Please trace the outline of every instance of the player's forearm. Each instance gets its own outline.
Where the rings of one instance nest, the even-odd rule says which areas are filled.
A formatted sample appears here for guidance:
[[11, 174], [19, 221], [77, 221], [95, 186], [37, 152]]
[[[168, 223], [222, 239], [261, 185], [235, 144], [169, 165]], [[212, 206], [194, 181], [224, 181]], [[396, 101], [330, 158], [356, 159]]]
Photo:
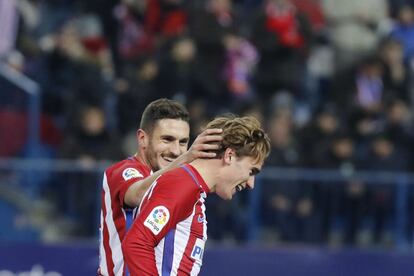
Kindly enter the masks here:
[[160, 173], [156, 172], [146, 178], [136, 182], [129, 187], [125, 194], [124, 199], [124, 203], [128, 206], [133, 208], [139, 206], [141, 202], [143, 197], [148, 189], [155, 180], [159, 177]]

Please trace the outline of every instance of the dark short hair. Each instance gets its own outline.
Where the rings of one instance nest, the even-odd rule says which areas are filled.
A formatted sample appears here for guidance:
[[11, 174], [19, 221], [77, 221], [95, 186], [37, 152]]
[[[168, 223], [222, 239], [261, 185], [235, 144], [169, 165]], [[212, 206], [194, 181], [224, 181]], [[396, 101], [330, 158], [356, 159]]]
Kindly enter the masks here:
[[151, 133], [155, 125], [158, 120], [167, 119], [173, 119], [182, 120], [189, 123], [189, 115], [188, 111], [182, 104], [177, 101], [164, 98], [156, 100], [147, 105], [142, 115], [140, 123], [140, 128], [149, 133]]

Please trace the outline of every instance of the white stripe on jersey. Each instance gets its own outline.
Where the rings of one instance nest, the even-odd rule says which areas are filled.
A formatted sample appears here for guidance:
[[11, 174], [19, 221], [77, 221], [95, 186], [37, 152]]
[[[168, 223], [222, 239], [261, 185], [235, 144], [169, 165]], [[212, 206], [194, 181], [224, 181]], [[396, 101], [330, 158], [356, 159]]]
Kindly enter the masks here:
[[121, 243], [113, 218], [111, 202], [111, 197], [107, 180], [106, 174], [104, 174], [103, 185], [105, 195], [104, 196], [106, 212], [105, 222], [107, 226], [109, 235], [109, 244], [112, 251], [112, 255], [114, 266], [113, 273], [114, 271], [115, 276], [122, 276], [124, 264], [124, 260], [122, 252]]
[[162, 239], [154, 250], [155, 252], [156, 265], [157, 269], [159, 275], [162, 275], [162, 270], [163, 252], [165, 239]]
[[207, 240], [208, 237], [207, 232], [207, 224], [206, 215], [205, 210], [206, 212], [205, 200], [207, 196], [207, 195], [204, 191], [201, 195], [200, 200], [202, 204], [201, 207], [202, 212], [204, 219], [203, 225], [204, 223], [203, 231], [204, 229], [203, 234], [204, 240]]
[[99, 257], [99, 261], [100, 273], [103, 275], [109, 275], [107, 268], [106, 256], [104, 247], [103, 242], [103, 234], [104, 224], [103, 213], [101, 209], [100, 216], [100, 238], [99, 253], [100, 251]]
[[[153, 190], [157, 184], [157, 181], [160, 176], [156, 178], [151, 185], [146, 194], [148, 193], [148, 200], [152, 195]], [[146, 198], [145, 194], [144, 197], [145, 198]]]

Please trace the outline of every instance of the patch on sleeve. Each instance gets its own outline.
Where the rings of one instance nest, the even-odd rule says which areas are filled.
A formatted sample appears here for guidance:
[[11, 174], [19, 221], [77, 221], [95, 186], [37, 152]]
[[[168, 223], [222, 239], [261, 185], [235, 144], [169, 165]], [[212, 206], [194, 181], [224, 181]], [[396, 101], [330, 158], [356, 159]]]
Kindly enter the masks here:
[[122, 175], [125, 181], [130, 180], [128, 179], [143, 177], [143, 176], [137, 169], [133, 168], [126, 168], [122, 173]]
[[168, 210], [165, 206], [156, 206], [150, 213], [146, 219], [144, 223], [144, 225], [148, 228], [156, 235], [160, 233], [160, 232], [163, 228], [168, 222], [170, 217], [170, 214]]

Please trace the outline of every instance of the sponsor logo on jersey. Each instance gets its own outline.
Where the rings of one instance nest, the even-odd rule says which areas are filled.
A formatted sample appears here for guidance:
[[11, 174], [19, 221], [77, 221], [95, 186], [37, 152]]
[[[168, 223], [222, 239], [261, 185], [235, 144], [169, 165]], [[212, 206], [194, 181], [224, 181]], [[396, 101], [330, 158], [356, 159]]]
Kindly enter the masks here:
[[156, 235], [160, 232], [167, 223], [170, 217], [170, 215], [168, 209], [164, 206], [156, 206], [150, 213], [144, 222], [144, 225], [148, 228]]
[[197, 219], [199, 223], [203, 223], [204, 221], [204, 216], [200, 214], [199, 214], [197, 218]]
[[204, 246], [205, 242], [201, 239], [199, 239], [197, 238], [193, 248], [192, 250], [191, 257], [192, 258], [197, 261], [201, 263], [204, 251]]
[[143, 177], [143, 176], [137, 169], [133, 168], [126, 168], [122, 173], [122, 175], [125, 181], [126, 181], [133, 178]]

